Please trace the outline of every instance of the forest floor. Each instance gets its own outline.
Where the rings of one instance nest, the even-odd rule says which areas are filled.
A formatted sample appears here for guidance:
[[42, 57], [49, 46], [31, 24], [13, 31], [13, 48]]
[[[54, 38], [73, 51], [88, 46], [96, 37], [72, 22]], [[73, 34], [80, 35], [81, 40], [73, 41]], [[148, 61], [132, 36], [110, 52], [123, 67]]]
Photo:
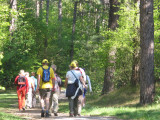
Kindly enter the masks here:
[[[39, 119], [43, 120], [48, 119], [48, 120], [52, 119], [59, 120], [121, 120], [116, 118], [117, 117], [101, 116], [85, 116], [87, 115], [83, 116], [83, 115], [79, 117], [69, 117], [69, 114], [67, 113], [58, 113], [58, 116], [55, 117], [53, 113], [49, 118], [41, 118], [40, 114], [41, 110], [39, 106], [39, 102], [36, 107], [31, 109], [27, 109], [24, 111], [19, 112], [21, 111], [19, 111], [16, 104], [11, 104], [13, 105], [12, 108], [6, 108], [4, 112], [3, 110], [3, 112], [15, 115], [16, 116], [18, 116], [24, 119], [31, 120], [39, 120]], [[61, 92], [59, 99], [59, 101], [67, 101], [67, 97], [66, 99], [64, 92]]]

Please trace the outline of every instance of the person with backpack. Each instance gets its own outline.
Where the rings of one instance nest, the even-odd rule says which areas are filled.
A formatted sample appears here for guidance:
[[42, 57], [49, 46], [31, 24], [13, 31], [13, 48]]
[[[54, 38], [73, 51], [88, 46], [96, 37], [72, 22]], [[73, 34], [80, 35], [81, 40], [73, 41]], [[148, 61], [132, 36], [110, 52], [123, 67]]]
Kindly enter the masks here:
[[[83, 103], [84, 99], [83, 95], [86, 94], [84, 92], [86, 92], [86, 87], [88, 86], [83, 86], [83, 88], [82, 93], [83, 91], [82, 95], [80, 96], [79, 97], [79, 102], [82, 103], [78, 105], [78, 112], [81, 113], [82, 108], [84, 105], [83, 106], [84, 101]], [[84, 68], [80, 68], [77, 60], [73, 60], [72, 63], [73, 61], [76, 65], [76, 68], [75, 69], [79, 71], [80, 71], [80, 72], [85, 83], [86, 83], [86, 74], [84, 70], [82, 69]]]
[[[89, 91], [92, 92], [91, 82], [89, 77], [90, 76], [86, 75], [86, 88], [84, 88], [83, 97], [82, 102], [82, 106], [85, 107], [86, 99], [86, 94], [88, 90], [89, 87]], [[85, 71], [85, 68], [82, 69]]]
[[19, 107], [19, 111], [24, 110], [25, 110], [25, 96], [28, 92], [28, 80], [25, 76], [25, 74], [24, 70], [20, 70], [20, 71], [19, 75], [15, 78], [15, 82], [14, 82], [17, 86], [17, 91], [18, 101]]
[[49, 117], [49, 102], [51, 94], [51, 91], [53, 87], [55, 82], [54, 81], [54, 73], [53, 69], [48, 66], [48, 62], [49, 63], [47, 59], [44, 59], [42, 62], [42, 67], [40, 67], [37, 71], [38, 78], [37, 91], [39, 91], [41, 102], [40, 100], [41, 104], [41, 109], [42, 107], [41, 113], [41, 117]]
[[31, 78], [33, 79], [34, 83], [34, 88], [33, 92], [32, 96], [33, 94], [32, 99], [32, 107], [35, 107], [36, 105], [36, 96], [37, 82], [37, 78], [35, 76], [35, 72], [31, 72]]
[[52, 90], [50, 100], [50, 116], [52, 112], [52, 107], [53, 109], [54, 116], [58, 116], [58, 112], [57, 114], [58, 110], [58, 99], [60, 92], [61, 89], [60, 88], [62, 83], [61, 79], [57, 74], [56, 72], [57, 66], [53, 64], [52, 66], [51, 64], [51, 68], [53, 69], [55, 76], [54, 80], [55, 78], [55, 85], [53, 89]]
[[82, 75], [80, 71], [78, 70], [76, 70], [76, 64], [75, 62], [71, 62], [70, 67], [71, 70], [66, 73], [65, 85], [66, 89], [66, 97], [68, 97], [69, 103], [69, 111], [70, 109], [69, 116], [71, 117], [76, 116], [80, 116], [81, 112], [80, 114], [81, 111], [78, 111], [78, 107], [80, 103], [81, 104], [79, 101], [79, 96], [83, 95], [82, 94], [82, 86], [85, 86], [85, 83], [82, 77]]
[[33, 97], [32, 99], [33, 95], [32, 94], [34, 90], [34, 83], [33, 79], [29, 76], [29, 72], [25, 72], [25, 75], [28, 80], [29, 89], [28, 90], [27, 96], [27, 100], [26, 104], [27, 102], [26, 107], [28, 108], [32, 108], [32, 101]]

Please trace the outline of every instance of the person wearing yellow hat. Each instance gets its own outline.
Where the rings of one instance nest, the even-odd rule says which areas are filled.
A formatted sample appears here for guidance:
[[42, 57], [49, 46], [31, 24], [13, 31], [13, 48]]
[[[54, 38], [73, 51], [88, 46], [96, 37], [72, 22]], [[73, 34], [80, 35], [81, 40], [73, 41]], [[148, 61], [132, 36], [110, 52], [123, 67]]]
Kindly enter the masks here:
[[[54, 85], [54, 73], [53, 69], [48, 66], [48, 62], [49, 63], [47, 59], [44, 59], [42, 62], [42, 67], [40, 67], [37, 71], [38, 78], [37, 91], [39, 91], [40, 96], [41, 100], [41, 105], [42, 109], [41, 113], [41, 117], [49, 117], [49, 100], [51, 95], [51, 91]], [[46, 107], [46, 111], [44, 110], [44, 106]], [[45, 102], [45, 106], [44, 104]]]
[[[81, 71], [80, 72], [85, 83], [86, 83], [86, 74], [83, 68], [79, 67], [78, 61], [76, 60], [71, 61], [73, 62], [77, 65], [76, 66], [75, 70]], [[82, 94], [79, 98], [79, 102], [80, 102], [82, 103], [78, 105], [78, 114], [80, 114], [82, 109], [82, 106], [84, 106], [84, 101], [83, 103], [84, 99], [83, 95]], [[84, 91], [86, 87], [87, 86], [83, 86], [83, 90], [84, 88], [83, 92], [84, 92]], [[85, 93], [83, 93], [83, 94], [84, 94]]]
[[[79, 96], [82, 95], [82, 89], [78, 89], [81, 87], [80, 86], [84, 85], [85, 87], [85, 82], [84, 82], [81, 74], [80, 71], [76, 70], [75, 68], [77, 67], [75, 62], [71, 62], [71, 64], [69, 66], [71, 70], [69, 70], [66, 74], [65, 84], [66, 90], [66, 97], [68, 97], [69, 103], [69, 111], [70, 109], [69, 116], [71, 117], [76, 116], [80, 116], [80, 113], [78, 113], [78, 105], [82, 103], [78, 102]], [[77, 86], [76, 89], [73, 90], [72, 88], [74, 87], [75, 89], [75, 84], [77, 80], [78, 84], [78, 88]]]

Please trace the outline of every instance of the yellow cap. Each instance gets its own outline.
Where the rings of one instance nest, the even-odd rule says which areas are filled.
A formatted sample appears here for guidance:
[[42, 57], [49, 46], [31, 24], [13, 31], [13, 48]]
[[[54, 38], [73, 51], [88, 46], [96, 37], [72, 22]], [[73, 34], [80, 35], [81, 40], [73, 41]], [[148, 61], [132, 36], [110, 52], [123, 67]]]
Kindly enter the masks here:
[[41, 62], [44, 63], [49, 63], [47, 59], [45, 59]]
[[70, 67], [74, 67], [73, 68], [77, 67], [76, 63], [75, 62], [71, 62]]
[[78, 64], [78, 61], [76, 60], [71, 61], [76, 63], [74, 64]]

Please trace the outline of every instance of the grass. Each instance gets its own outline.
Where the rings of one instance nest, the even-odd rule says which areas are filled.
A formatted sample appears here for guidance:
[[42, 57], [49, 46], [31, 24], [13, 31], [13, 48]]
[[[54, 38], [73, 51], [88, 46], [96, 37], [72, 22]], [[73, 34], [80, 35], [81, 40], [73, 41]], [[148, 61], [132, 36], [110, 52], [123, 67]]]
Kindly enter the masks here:
[[0, 120], [22, 120], [22, 118], [9, 114], [2, 112], [0, 112]]
[[17, 96], [16, 91], [10, 90], [6, 91], [2, 90], [0, 92], [0, 104], [1, 102], [0, 107], [0, 120], [21, 120], [23, 119], [19, 117], [8, 113], [4, 113], [6, 112], [6, 109], [11, 109], [15, 108], [16, 105], [18, 110], [18, 106], [17, 99], [18, 99]]
[[[156, 120], [160, 118], [160, 104], [154, 103], [152, 105], [140, 106], [139, 103], [139, 88], [124, 87], [111, 93], [110, 94], [101, 96], [97, 95], [88, 96], [87, 99], [87, 103], [86, 107], [82, 110], [82, 114], [84, 115], [103, 116], [115, 116], [118, 118], [123, 119], [142, 120]], [[157, 90], [157, 95], [160, 94], [159, 90]], [[157, 88], [159, 89], [158, 86]]]
[[[151, 105], [141, 106], [139, 104], [139, 89], [138, 87], [132, 88], [134, 87], [125, 87], [118, 90], [116, 90], [106, 95], [100, 96], [102, 95], [94, 94], [95, 95], [88, 94], [87, 97], [87, 101], [86, 105], [82, 110], [82, 115], [101, 116], [115, 116], [118, 118], [123, 119], [142, 120], [158, 120], [160, 117], [160, 88], [158, 85], [156, 88], [156, 98], [155, 102]], [[14, 117], [13, 115], [6, 113], [4, 113], [6, 108], [9, 109], [15, 109], [16, 104], [17, 106], [16, 110], [17, 108], [18, 110], [17, 96], [16, 91], [0, 91], [0, 104], [0, 111], [4, 111], [2, 112], [0, 112], [0, 120], [19, 120], [22, 118]], [[68, 101], [61, 101], [59, 107], [59, 112], [64, 113], [69, 113]]]

